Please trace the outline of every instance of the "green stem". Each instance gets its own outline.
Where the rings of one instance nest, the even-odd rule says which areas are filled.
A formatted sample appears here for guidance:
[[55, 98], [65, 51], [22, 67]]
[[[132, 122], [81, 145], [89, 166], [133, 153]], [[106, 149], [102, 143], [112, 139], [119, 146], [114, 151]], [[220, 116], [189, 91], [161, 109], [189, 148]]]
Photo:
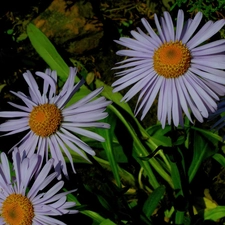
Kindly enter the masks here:
[[[171, 167], [169, 162], [167, 158], [161, 149], [159, 152], [158, 150], [158, 153], [164, 162], [169, 172], [171, 172]], [[151, 139], [151, 138], [150, 136], [146, 142], [149, 147], [153, 150], [154, 150], [159, 146], [155, 144]]]
[[175, 224], [180, 225], [180, 224], [184, 224], [184, 215], [185, 215], [184, 211], [176, 211], [175, 216]]
[[151, 164], [153, 167], [164, 180], [166, 180], [171, 187], [174, 188], [173, 181], [172, 183], [172, 178], [165, 172], [159, 163], [156, 159], [157, 158], [152, 158], [149, 160]]
[[[137, 160], [141, 167], [143, 167], [145, 171], [148, 176], [149, 180], [149, 182], [152, 186], [154, 189], [160, 186], [154, 174], [148, 161], [144, 161], [138, 158], [148, 155], [143, 151], [145, 150], [141, 143], [140, 142], [137, 137], [134, 136], [134, 134], [133, 130], [131, 135], [132, 135], [134, 142], [134, 156], [136, 160]], [[130, 130], [129, 132], [131, 133], [131, 129], [132, 130], [128, 124], [129, 128], [128, 130]]]
[[[147, 131], [146, 131], [135, 117], [134, 118], [134, 119], [139, 129], [144, 140], [145, 140], [147, 145], [154, 151], [158, 146], [154, 141], [152, 141], [150, 136]], [[164, 153], [162, 152], [164, 151], [159, 151], [158, 153], [168, 168], [169, 171], [171, 171], [171, 167], [169, 162]]]
[[124, 118], [118, 110], [112, 105], [110, 105], [109, 108], [112, 112], [114, 112], [124, 125], [125, 125], [132, 137], [134, 142], [134, 148], [136, 159], [139, 163], [145, 170], [149, 178], [149, 181], [153, 188], [157, 188], [159, 185], [159, 184], [150, 166], [150, 164], [168, 183], [172, 188], [173, 186], [173, 185], [170, 177], [161, 166], [158, 162], [156, 164], [156, 159], [151, 159], [147, 161], [141, 160], [140, 159], [138, 160], [139, 157], [144, 157], [150, 154], [148, 152], [146, 149], [143, 145], [139, 138], [138, 138], [136, 133], [130, 125]]
[[143, 167], [141, 167], [138, 175], [138, 181], [140, 189], [144, 189], [144, 186], [142, 182], [142, 175], [144, 170]]

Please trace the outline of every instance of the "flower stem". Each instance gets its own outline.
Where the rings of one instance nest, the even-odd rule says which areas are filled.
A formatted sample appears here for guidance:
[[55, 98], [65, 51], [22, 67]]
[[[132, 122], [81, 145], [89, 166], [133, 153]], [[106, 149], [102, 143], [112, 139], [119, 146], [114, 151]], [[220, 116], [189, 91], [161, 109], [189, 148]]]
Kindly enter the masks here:
[[113, 105], [109, 105], [111, 106], [108, 106], [111, 111], [114, 112], [117, 117], [118, 117], [128, 130], [132, 137], [134, 142], [134, 155], [139, 164], [143, 167], [148, 176], [150, 184], [152, 185], [154, 189], [158, 187], [160, 185], [159, 184], [151, 168], [151, 166], [167, 181], [169, 185], [173, 188], [173, 186], [172, 181], [170, 177], [165, 171], [155, 158], [151, 159], [147, 161], [142, 160], [139, 158], [149, 155], [148, 151], [146, 149], [141, 142], [133, 128], [122, 115]]

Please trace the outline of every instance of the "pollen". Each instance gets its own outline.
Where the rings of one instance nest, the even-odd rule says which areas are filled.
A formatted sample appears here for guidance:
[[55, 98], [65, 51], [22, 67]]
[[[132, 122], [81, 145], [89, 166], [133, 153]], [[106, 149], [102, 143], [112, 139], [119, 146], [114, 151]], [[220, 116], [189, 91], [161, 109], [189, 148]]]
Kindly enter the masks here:
[[47, 137], [53, 134], [59, 129], [62, 119], [62, 117], [61, 112], [55, 104], [44, 104], [42, 105], [41, 105], [34, 107], [29, 116], [29, 125], [31, 130], [37, 135], [43, 137]]
[[1, 216], [4, 220], [6, 224], [11, 225], [31, 225], [33, 217], [35, 216], [33, 206], [31, 202], [27, 197], [20, 194], [10, 194], [5, 200], [2, 205], [2, 210]]
[[182, 75], [187, 71], [190, 66], [191, 62], [191, 54], [188, 48], [180, 41], [176, 41], [174, 42], [169, 42], [165, 43], [158, 48], [154, 53], [153, 60], [154, 69], [158, 74], [159, 75], [163, 76], [166, 78], [176, 78]]

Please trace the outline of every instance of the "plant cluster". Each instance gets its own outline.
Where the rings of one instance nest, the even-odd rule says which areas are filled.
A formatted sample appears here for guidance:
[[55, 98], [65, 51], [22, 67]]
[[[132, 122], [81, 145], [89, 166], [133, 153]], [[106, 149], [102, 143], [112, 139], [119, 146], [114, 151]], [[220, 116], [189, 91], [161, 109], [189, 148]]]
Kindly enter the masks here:
[[[168, 12], [164, 12], [163, 17], [154, 16], [157, 32], [151, 26], [145, 18], [141, 20], [145, 30], [139, 28], [130, 32], [133, 37], [122, 37], [116, 42], [126, 48], [116, 53], [125, 58], [114, 66], [116, 81], [110, 86], [98, 79], [84, 84], [88, 74], [79, 77], [77, 68], [68, 66], [45, 35], [31, 23], [27, 25], [27, 34], [34, 48], [50, 68], [44, 72], [36, 71], [35, 76], [28, 70], [23, 75], [28, 87], [29, 95], [22, 92], [11, 92], [22, 101], [21, 105], [9, 102], [14, 110], [0, 112], [0, 117], [5, 118], [6, 122], [0, 124], [0, 132], [7, 136], [23, 133], [21, 140], [9, 150], [12, 154], [12, 161], [5, 153], [1, 153], [0, 174], [0, 224], [26, 224], [66, 224], [59, 219], [61, 215], [80, 213], [89, 218], [90, 224], [96, 225], [131, 224], [203, 224], [208, 221], [224, 223], [225, 205], [219, 204], [211, 198], [209, 193], [196, 191], [201, 184], [197, 175], [204, 161], [210, 158], [224, 167], [225, 159], [222, 149], [224, 140], [220, 132], [225, 125], [224, 110], [225, 80], [224, 39], [207, 42], [211, 37], [223, 28], [225, 20], [210, 21], [199, 27], [203, 15], [200, 11], [191, 19], [185, 21], [183, 10], [178, 10], [176, 25]], [[65, 181], [71, 179], [69, 170], [76, 174], [76, 166], [82, 163], [85, 167], [92, 182], [85, 181], [80, 190], [73, 181], [72, 190], [63, 189]], [[141, 114], [141, 120], [148, 114], [153, 104], [157, 104], [157, 123], [145, 128], [136, 116]], [[134, 112], [127, 102], [138, 94], [137, 102]], [[119, 92], [123, 89], [129, 89], [123, 97]], [[75, 217], [71, 224], [81, 223]], [[37, 76], [42, 82], [42, 87], [36, 80]], [[213, 125], [211, 130], [209, 123]]]

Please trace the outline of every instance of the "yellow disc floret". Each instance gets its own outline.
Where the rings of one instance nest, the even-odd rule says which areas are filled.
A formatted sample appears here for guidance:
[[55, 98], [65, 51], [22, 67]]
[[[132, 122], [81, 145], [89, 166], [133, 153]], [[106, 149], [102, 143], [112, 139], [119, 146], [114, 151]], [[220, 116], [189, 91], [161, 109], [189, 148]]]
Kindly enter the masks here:
[[158, 48], [154, 53], [153, 59], [154, 69], [158, 74], [159, 75], [163, 76], [166, 78], [176, 78], [182, 75], [187, 71], [190, 66], [191, 60], [191, 54], [188, 48], [180, 41], [176, 41], [174, 42], [169, 42], [165, 43]]
[[55, 104], [45, 104], [41, 105], [34, 107], [30, 114], [29, 119], [29, 124], [30, 128], [33, 132], [39, 136], [43, 137], [47, 137], [51, 135], [56, 132], [59, 128], [61, 123], [62, 117], [61, 112]]
[[2, 210], [1, 216], [4, 220], [6, 224], [11, 225], [30, 225], [32, 224], [32, 220], [35, 215], [34, 216], [34, 211], [33, 206], [31, 202], [27, 197], [22, 195], [23, 194], [12, 194], [8, 196], [2, 204], [2, 207], [1, 212]]

